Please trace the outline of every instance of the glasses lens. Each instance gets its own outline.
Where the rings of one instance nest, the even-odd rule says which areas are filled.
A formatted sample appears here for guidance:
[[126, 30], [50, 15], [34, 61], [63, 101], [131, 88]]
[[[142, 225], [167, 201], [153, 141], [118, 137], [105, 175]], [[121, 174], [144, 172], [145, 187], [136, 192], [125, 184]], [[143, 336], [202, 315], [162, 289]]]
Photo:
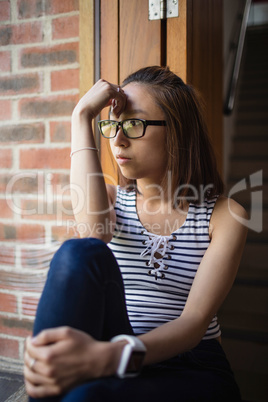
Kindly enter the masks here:
[[116, 134], [116, 122], [112, 122], [112, 121], [107, 120], [105, 121], [100, 122], [100, 125], [101, 133], [104, 137], [109, 138], [113, 138]]
[[129, 138], [137, 138], [142, 136], [143, 135], [144, 127], [143, 122], [142, 120], [134, 119], [130, 119], [128, 120], [124, 120], [123, 123], [123, 129]]

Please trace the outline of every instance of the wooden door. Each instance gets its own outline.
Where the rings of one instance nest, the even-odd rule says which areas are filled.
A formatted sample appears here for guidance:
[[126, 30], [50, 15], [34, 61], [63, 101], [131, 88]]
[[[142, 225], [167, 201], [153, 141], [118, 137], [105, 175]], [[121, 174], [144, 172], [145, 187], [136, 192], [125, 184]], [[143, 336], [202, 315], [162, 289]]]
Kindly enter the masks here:
[[[206, 112], [209, 130], [219, 163], [220, 167], [222, 163], [222, 37], [222, 0], [179, 0], [179, 16], [165, 20], [148, 21], [148, 0], [100, 0], [100, 73], [101, 77], [111, 82], [120, 84], [127, 75], [141, 67], [152, 65], [167, 65], [185, 81], [194, 85], [201, 93], [206, 104]], [[104, 172], [107, 176], [107, 181], [113, 182], [116, 177], [116, 169], [113, 165], [107, 141], [101, 139], [101, 159]], [[101, 118], [107, 118], [107, 111], [103, 111]]]

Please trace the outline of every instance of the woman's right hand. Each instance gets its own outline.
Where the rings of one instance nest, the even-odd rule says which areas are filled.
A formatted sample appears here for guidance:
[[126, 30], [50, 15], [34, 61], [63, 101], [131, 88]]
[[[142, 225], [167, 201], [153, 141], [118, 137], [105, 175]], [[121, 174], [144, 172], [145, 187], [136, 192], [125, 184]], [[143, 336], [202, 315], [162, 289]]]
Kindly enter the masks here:
[[100, 79], [80, 100], [73, 111], [73, 115], [85, 116], [87, 119], [92, 120], [100, 113], [102, 109], [108, 106], [112, 106], [113, 112], [118, 118], [124, 109], [126, 104], [126, 96], [122, 88], [121, 89], [118, 85], [112, 84], [102, 79]]
[[62, 394], [75, 386], [92, 379], [108, 376], [115, 374], [124, 344], [98, 341], [94, 339], [89, 335], [81, 331], [68, 327], [58, 327], [44, 330], [38, 334], [35, 338], [27, 339], [25, 346], [24, 364], [24, 374], [27, 393], [34, 398], [42, 398], [54, 396]]

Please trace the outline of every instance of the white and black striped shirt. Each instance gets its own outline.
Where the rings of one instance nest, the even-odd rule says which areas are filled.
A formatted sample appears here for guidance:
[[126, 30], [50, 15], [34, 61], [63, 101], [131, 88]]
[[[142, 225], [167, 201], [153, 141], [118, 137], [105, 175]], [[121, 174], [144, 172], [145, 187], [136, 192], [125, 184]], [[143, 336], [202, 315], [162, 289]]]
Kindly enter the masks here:
[[[200, 205], [190, 204], [185, 222], [180, 228], [174, 230], [170, 236], [159, 236], [148, 232], [140, 222], [136, 209], [136, 195], [135, 191], [128, 192], [118, 186], [115, 208], [116, 214], [116, 227], [113, 238], [109, 245], [115, 256], [119, 265], [123, 278], [125, 290], [127, 308], [130, 321], [136, 335], [145, 333], [159, 326], [180, 316], [184, 308], [191, 286], [200, 263], [210, 243], [209, 230], [210, 219], [217, 197], [211, 200], [206, 200]], [[215, 315], [209, 326], [203, 339], [211, 339], [220, 336], [220, 328]]]

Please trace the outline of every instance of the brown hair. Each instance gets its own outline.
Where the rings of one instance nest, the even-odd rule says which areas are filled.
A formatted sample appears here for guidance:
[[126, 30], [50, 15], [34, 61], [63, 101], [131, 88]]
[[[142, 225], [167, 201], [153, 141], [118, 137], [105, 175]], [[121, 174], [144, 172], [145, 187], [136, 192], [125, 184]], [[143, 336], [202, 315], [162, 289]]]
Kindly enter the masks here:
[[[209, 137], [200, 100], [196, 92], [191, 86], [186, 84], [167, 67], [152, 66], [143, 68], [128, 76], [123, 82], [122, 87], [130, 83], [138, 83], [147, 86], [156, 103], [164, 113], [167, 126], [166, 147], [168, 155], [168, 161], [163, 181], [163, 186], [167, 185], [168, 172], [171, 172], [171, 186], [172, 194], [177, 196], [179, 200], [183, 198], [193, 199], [193, 188], [198, 189], [200, 195], [201, 187], [205, 192], [204, 196], [209, 199], [216, 195], [222, 194], [224, 189], [223, 183], [216, 166], [216, 160]], [[135, 180], [127, 180], [119, 173], [120, 184], [130, 187], [135, 187]], [[199, 202], [201, 197], [194, 201]]]

